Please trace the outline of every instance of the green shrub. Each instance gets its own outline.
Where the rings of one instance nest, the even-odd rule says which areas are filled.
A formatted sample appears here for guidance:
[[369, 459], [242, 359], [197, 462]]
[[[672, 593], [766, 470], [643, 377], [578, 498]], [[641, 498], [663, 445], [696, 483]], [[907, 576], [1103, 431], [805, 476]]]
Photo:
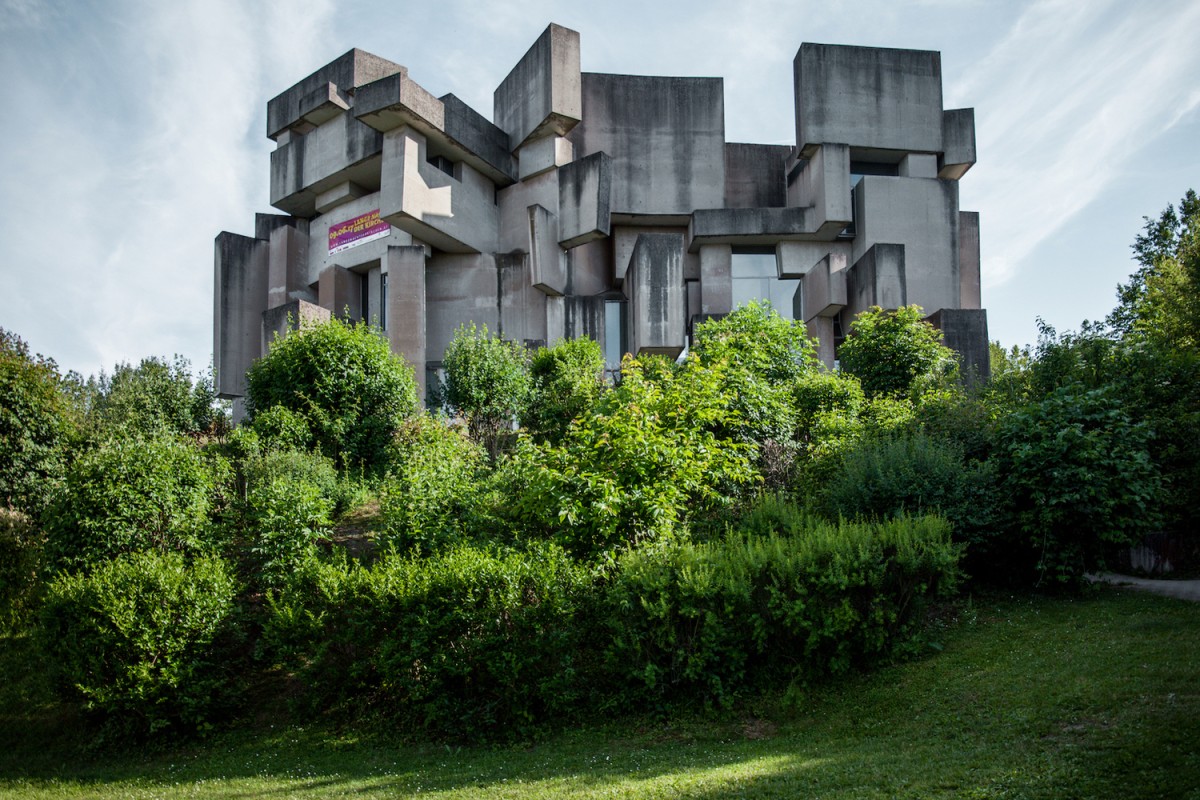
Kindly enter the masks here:
[[523, 444], [508, 464], [517, 491], [516, 512], [532, 534], [551, 537], [580, 557], [597, 557], [633, 543], [673, 535], [687, 520], [728, 506], [759, 478], [752, 466], [753, 445], [720, 438], [715, 431], [730, 430], [734, 422], [730, 396], [723, 392], [725, 362], [709, 367], [692, 357], [681, 368], [654, 357], [623, 361], [621, 383], [603, 395], [594, 414], [572, 426], [558, 446]]
[[392, 354], [387, 340], [378, 330], [364, 323], [352, 324], [336, 319], [305, 326], [273, 341], [269, 354], [255, 362], [247, 373], [247, 403], [252, 421], [276, 407], [286, 408], [292, 415], [279, 414], [266, 428], [268, 437], [275, 433], [287, 440], [303, 439], [303, 428], [294, 417], [301, 416], [321, 452], [343, 466], [360, 467], [368, 471], [382, 470], [392, 434], [402, 419], [417, 412], [416, 384], [411, 367]]
[[307, 417], [302, 413], [282, 405], [274, 405], [255, 414], [249, 428], [256, 434], [260, 448], [268, 450], [293, 450], [306, 451], [314, 446], [315, 438]]
[[958, 507], [965, 466], [959, 452], [948, 444], [921, 434], [908, 434], [868, 438], [843, 454], [840, 467], [824, 490], [826, 511], [832, 517], [885, 519], [904, 514], [941, 513], [946, 516]]
[[851, 324], [851, 333], [838, 349], [838, 356], [843, 370], [858, 377], [868, 397], [890, 394], [907, 394], [918, 378], [943, 375], [955, 371], [957, 363], [954, 352], [942, 344], [940, 332], [923, 319], [920, 307], [911, 304], [893, 311], [886, 311], [877, 306], [860, 313]]
[[195, 552], [211, 545], [213, 531], [208, 519], [221, 465], [208, 462], [195, 446], [171, 439], [114, 439], [79, 457], [68, 469], [62, 489], [55, 494], [45, 515], [49, 554], [57, 567], [68, 569], [84, 568], [125, 553], [151, 549]]
[[393, 469], [383, 484], [380, 493], [380, 514], [383, 530], [383, 543], [390, 544], [401, 552], [412, 550], [428, 554], [458, 541], [471, 530], [482, 498], [479, 484], [487, 465], [486, 453], [464, 435], [461, 429], [427, 416], [414, 418], [401, 427], [394, 440]]
[[993, 554], [998, 562], [1010, 564], [1014, 575], [1036, 582], [1040, 586], [1074, 586], [1082, 584], [1085, 574], [1103, 567], [1106, 550], [1132, 545], [1157, 528], [1160, 481], [1147, 449], [1150, 433], [1148, 426], [1132, 422], [1117, 399], [1107, 390], [1088, 390], [1076, 385], [1054, 390], [1044, 399], [1008, 416], [1000, 425], [998, 454], [1004, 494], [1012, 507], [1007, 536], [995, 540]]
[[443, 355], [445, 373], [444, 400], [454, 412], [461, 414], [467, 420], [472, 438], [486, 447], [494, 458], [514, 421], [522, 415], [529, 401], [531, 387], [527, 353], [520, 344], [491, 336], [486, 326], [479, 329], [472, 323], [458, 329]]
[[39, 576], [44, 545], [44, 536], [29, 517], [20, 512], [0, 506], [0, 632], [15, 632], [23, 630], [34, 607], [40, 584]]
[[169, 728], [192, 732], [210, 724], [230, 697], [237, 670], [224, 646], [230, 640], [236, 583], [222, 561], [206, 556], [189, 561], [177, 553], [134, 553], [99, 566], [89, 574], [60, 575], [49, 585], [40, 615], [39, 640], [58, 692], [65, 699], [79, 702], [119, 733], [142, 737]]
[[756, 682], [780, 678], [806, 681], [884, 659], [909, 638], [920, 621], [923, 601], [954, 587], [958, 550], [950, 541], [948, 524], [936, 517], [908, 518], [869, 524], [815, 522], [794, 511], [782, 512], [776, 504], [753, 523], [757, 529], [779, 526], [763, 535], [734, 531], [721, 541], [702, 544], [662, 543], [626, 553], [619, 561], [619, 571], [609, 591], [605, 617], [610, 628], [607, 667], [626, 682], [625, 703], [702, 699], [727, 706], [742, 689]]
[[88, 398], [87, 416], [91, 437], [100, 439], [133, 431], [144, 436], [196, 434], [209, 432], [225, 422], [224, 409], [217, 405], [211, 375], [202, 374], [193, 382], [190, 361], [178, 354], [171, 360], [161, 357], [147, 357], [136, 366], [126, 363], [117, 364], [110, 376], [101, 371], [99, 378], [92, 378], [82, 387]]
[[308, 700], [316, 706], [337, 703], [395, 720], [403, 729], [457, 739], [512, 738], [577, 706], [584, 685], [579, 658], [585, 629], [577, 618], [588, 605], [590, 576], [558, 549], [544, 546], [527, 553], [502, 553], [459, 546], [426, 559], [386, 555], [368, 568], [349, 561], [311, 564], [302, 579], [269, 600], [264, 636], [276, 658], [299, 672]]
[[280, 477], [250, 489], [247, 496], [247, 514], [250, 532], [250, 549], [258, 585], [262, 587], [280, 587], [304, 564], [317, 556], [317, 544], [331, 536], [333, 501], [323, 495], [320, 487], [303, 479]]
[[10, 507], [35, 514], [40, 511], [50, 490], [61, 476], [64, 464], [63, 446], [70, 427], [67, 421], [65, 400], [61, 391], [57, 366], [52, 360], [30, 354], [27, 344], [14, 334], [0, 328], [0, 507]]
[[600, 345], [592, 339], [582, 338], [560, 341], [552, 348], [540, 348], [534, 355], [530, 364], [530, 374], [532, 385], [531, 399], [522, 417], [522, 424], [539, 439], [560, 440], [571, 421], [591, 411], [605, 386], [604, 376], [605, 362]]

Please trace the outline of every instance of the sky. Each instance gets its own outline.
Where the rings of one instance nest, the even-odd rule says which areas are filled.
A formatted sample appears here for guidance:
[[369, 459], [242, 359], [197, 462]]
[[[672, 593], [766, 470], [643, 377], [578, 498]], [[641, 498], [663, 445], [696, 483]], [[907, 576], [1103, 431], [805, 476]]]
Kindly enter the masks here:
[[945, 108], [974, 107], [978, 162], [960, 182], [960, 207], [981, 214], [982, 289], [991, 338], [1006, 346], [1036, 343], [1038, 317], [1062, 331], [1105, 316], [1114, 306], [1116, 286], [1134, 270], [1129, 247], [1145, 222], [1200, 184], [1200, 3], [1195, 0], [1027, 0], [1023, 2], [863, 0], [709, 0], [587, 3], [538, 0], [408, 2], [404, 0], [169, 0], [0, 0], [0, 324], [67, 369], [88, 375], [149, 356], [184, 355], [198, 371], [209, 364], [212, 350], [213, 238], [222, 230], [251, 235], [255, 212], [268, 212], [269, 141], [264, 133], [267, 100], [354, 46], [407, 66], [410, 76], [437, 97], [451, 91], [490, 118], [493, 90], [551, 21], [579, 31], [584, 71], [725, 78], [726, 140], [795, 145], [791, 62], [802, 41], [941, 50]]

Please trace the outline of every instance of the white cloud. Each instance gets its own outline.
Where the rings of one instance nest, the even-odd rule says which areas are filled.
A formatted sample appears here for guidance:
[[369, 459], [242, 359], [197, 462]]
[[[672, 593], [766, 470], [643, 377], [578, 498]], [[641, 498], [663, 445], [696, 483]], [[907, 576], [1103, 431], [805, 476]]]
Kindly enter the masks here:
[[1199, 102], [1193, 82], [1200, 69], [1200, 49], [1194, 46], [1195, 31], [1200, 30], [1200, 4], [1165, 3], [1151, 13], [1142, 5], [1054, 0], [1029, 7], [1010, 32], [961, 80], [948, 86], [948, 104], [976, 104], [979, 163], [964, 184], [964, 204], [987, 209], [984, 285], [992, 288], [1012, 279], [1024, 268], [1023, 258], [1098, 197], [1142, 147], [1185, 117]]

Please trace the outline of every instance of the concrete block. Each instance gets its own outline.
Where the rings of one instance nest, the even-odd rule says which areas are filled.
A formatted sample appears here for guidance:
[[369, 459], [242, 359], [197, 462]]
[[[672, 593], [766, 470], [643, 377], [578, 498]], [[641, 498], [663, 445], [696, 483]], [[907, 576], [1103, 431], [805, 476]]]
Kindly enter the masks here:
[[981, 264], [979, 230], [979, 212], [959, 211], [959, 250], [960, 290], [959, 307], [966, 309], [981, 309], [981, 279], [980, 268]]
[[700, 267], [700, 308], [696, 313], [710, 316], [730, 313], [733, 309], [732, 276], [732, 247], [728, 245], [704, 245], [699, 249]]
[[791, 239], [804, 240], [817, 240], [817, 231], [812, 223], [813, 215], [812, 209], [789, 207], [783, 208], [704, 209], [693, 212], [689, 228], [688, 249], [693, 252], [705, 244], [728, 244], [748, 246], [772, 246], [781, 240]]
[[[629, 269], [638, 238], [641, 234], [668, 233], [673, 234], [677, 233], [687, 237], [687, 227], [674, 227], [643, 225], [623, 225], [612, 228], [613, 252], [613, 281], [615, 289], [621, 287]], [[687, 265], [685, 259], [684, 270], [687, 279]], [[698, 264], [695, 278], [699, 279]]]
[[875, 243], [902, 244], [905, 249], [907, 303], [920, 305], [923, 309], [953, 308], [958, 306], [960, 299], [958, 185], [955, 181], [879, 176], [864, 176], [855, 189], [856, 215], [856, 234], [853, 241], [852, 260], [857, 260]]
[[444, 133], [453, 149], [455, 158], [464, 160], [500, 186], [507, 186], [517, 179], [517, 163], [512, 154], [508, 134], [491, 121], [454, 95], [448, 94], [440, 98], [444, 109]]
[[960, 180], [976, 161], [976, 140], [973, 108], [947, 110], [943, 114], [943, 152], [941, 156], [938, 178]]
[[787, 204], [784, 162], [792, 149], [788, 146], [738, 143], [726, 143], [725, 148], [725, 187], [724, 208], [782, 207]]
[[839, 142], [857, 148], [936, 153], [942, 150], [942, 90], [940, 54], [936, 52], [804, 43], [794, 59], [797, 145], [804, 151], [826, 142]]
[[468, 322], [481, 326], [486, 325], [490, 331], [498, 333], [502, 330], [499, 268], [494, 254], [436, 254], [428, 259], [426, 273], [427, 352], [430, 361], [439, 361], [458, 327]]
[[557, 241], [559, 236], [556, 216], [540, 205], [529, 206], [529, 235], [528, 248], [530, 256], [532, 285], [547, 295], [559, 296], [565, 293], [567, 286], [566, 258]]
[[612, 160], [605, 153], [597, 153], [565, 165], [558, 169], [560, 230], [560, 244], [567, 249], [610, 235], [610, 216]]
[[527, 254], [497, 254], [495, 260], [499, 291], [499, 322], [496, 330], [505, 339], [522, 343], [529, 347], [535, 347], [547, 343], [546, 312], [547, 295], [533, 286], [531, 278], [531, 259]]
[[636, 354], [651, 353], [676, 358], [682, 352], [685, 342], [687, 308], [684, 293], [683, 264], [683, 237], [675, 234], [642, 234], [637, 238], [625, 286], [625, 293], [629, 300], [632, 338], [631, 347]]
[[[387, 235], [379, 238], [366, 237], [358, 240], [348, 250], [340, 247], [346, 242], [336, 238], [336, 231], [345, 229], [348, 223], [377, 215], [380, 210], [380, 197], [378, 191], [336, 206], [330, 213], [320, 215], [309, 221], [309, 233], [308, 262], [305, 280], [308, 286], [318, 282], [321, 273], [329, 266], [336, 265], [359, 272], [381, 265], [388, 246], [408, 246], [414, 244], [411, 234], [392, 225]], [[335, 239], [330, 238], [330, 232], [335, 232]], [[316, 302], [315, 294], [311, 301]]]
[[981, 309], [942, 309], [930, 315], [927, 320], [942, 332], [944, 344], [958, 353], [962, 378], [970, 385], [986, 382], [990, 377], [990, 360], [988, 332], [986, 311]]
[[214, 247], [214, 367], [217, 394], [222, 398], [244, 397], [246, 390], [245, 372], [261, 354], [261, 317], [266, 308], [268, 281], [268, 260], [269, 242], [260, 239], [223, 232], [216, 237]]
[[418, 387], [418, 398], [426, 396], [426, 252], [424, 247], [409, 246], [405, 247], [389, 247], [386, 256], [388, 282], [387, 295], [387, 335], [392, 352], [401, 356], [413, 367]]
[[856, 315], [873, 306], [891, 310], [910, 304], [907, 291], [905, 246], [896, 244], [879, 243], [874, 245], [845, 272], [846, 294], [845, 318], [848, 324]]
[[362, 277], [340, 266], [330, 265], [319, 275], [318, 302], [320, 307], [329, 311], [332, 315], [349, 319], [360, 319], [362, 315]]
[[933, 154], [906, 154], [900, 161], [898, 165], [898, 175], [902, 177], [925, 178], [938, 178], [938, 157]]
[[584, 296], [596, 295], [610, 291], [613, 287], [613, 241], [609, 238], [604, 238], [579, 246], [567, 251], [568, 278], [568, 294]]
[[314, 201], [315, 209], [318, 214], [324, 214], [337, 207], [370, 193], [367, 189], [349, 180], [317, 194]]
[[776, 245], [776, 260], [778, 277], [785, 280], [802, 278], [823, 259], [827, 257], [831, 260], [831, 271], [845, 270], [850, 264], [851, 243], [846, 241], [828, 242], [801, 242], [783, 241]]
[[295, 220], [299, 224], [279, 226], [270, 232], [268, 255], [269, 282], [266, 303], [267, 309], [282, 305], [292, 300], [303, 299], [308, 290], [307, 271], [309, 239], [309, 227], [306, 220]]
[[301, 109], [302, 101], [330, 85], [336, 86], [340, 97], [358, 87], [389, 75], [407, 72], [404, 67], [361, 50], [353, 49], [318, 70], [269, 101], [267, 107], [267, 137], [275, 139], [288, 128], [300, 121], [304, 113]]
[[568, 296], [562, 298], [564, 314], [564, 328], [563, 339], [573, 339], [587, 337], [599, 342], [604, 343], [605, 319], [605, 299], [600, 297]]
[[517, 150], [518, 172], [519, 179], [523, 181], [558, 167], [571, 163], [574, 159], [574, 148], [570, 140], [557, 136], [532, 139]]
[[804, 277], [796, 295], [802, 298], [802, 314], [794, 317], [808, 322], [818, 317], [837, 317], [847, 304], [847, 270], [837, 269], [831, 256], [827, 255], [811, 270]]
[[832, 240], [853, 220], [853, 211], [850, 180], [850, 149], [847, 145], [825, 143], [815, 147], [805, 162], [795, 171], [787, 189], [788, 205], [812, 209], [809, 224], [822, 239]]
[[373, 191], [378, 187], [378, 160], [382, 147], [382, 137], [378, 132], [359, 122], [351, 115], [343, 114], [271, 151], [270, 201], [272, 206], [291, 215], [310, 218], [317, 214], [316, 202], [317, 196], [349, 180]]
[[341, 91], [337, 85], [327, 82], [301, 98], [298, 107], [299, 114], [304, 121], [316, 127], [345, 112], [351, 107], [349, 97]]
[[[817, 317], [805, 324], [808, 336], [816, 342], [816, 354], [819, 360], [828, 368], [832, 369], [835, 364], [836, 353], [835, 328], [835, 319], [827, 317]], [[798, 289], [798, 293], [802, 290]]]
[[569, 134], [578, 158], [603, 151], [612, 158], [612, 213], [664, 217], [680, 221], [694, 210], [723, 207], [725, 191], [725, 158], [723, 81], [719, 79], [633, 76], [583, 73], [583, 123]]
[[265, 355], [277, 340], [286, 337], [290, 332], [302, 329], [311, 325], [327, 321], [332, 317], [329, 310], [302, 300], [295, 300], [263, 312], [261, 320], [261, 352]]
[[495, 186], [467, 164], [462, 164], [457, 171], [461, 179], [447, 174], [427, 161], [426, 138], [413, 128], [405, 127], [387, 132], [384, 137], [380, 198], [380, 214], [383, 219], [428, 244], [451, 253], [495, 252], [500, 212], [495, 203]]
[[497, 125], [508, 134], [513, 152], [531, 139], [555, 135], [564, 136], [582, 119], [579, 33], [551, 23], [494, 92], [494, 119]]

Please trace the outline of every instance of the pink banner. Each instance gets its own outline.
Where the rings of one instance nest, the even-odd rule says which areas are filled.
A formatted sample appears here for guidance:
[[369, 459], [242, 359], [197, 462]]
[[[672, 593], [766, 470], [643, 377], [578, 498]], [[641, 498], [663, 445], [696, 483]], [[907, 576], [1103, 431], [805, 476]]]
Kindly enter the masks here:
[[330, 225], [328, 236], [328, 246], [330, 255], [341, 252], [373, 240], [385, 237], [390, 234], [390, 225], [380, 219], [380, 211], [377, 209], [370, 212], [343, 222]]

